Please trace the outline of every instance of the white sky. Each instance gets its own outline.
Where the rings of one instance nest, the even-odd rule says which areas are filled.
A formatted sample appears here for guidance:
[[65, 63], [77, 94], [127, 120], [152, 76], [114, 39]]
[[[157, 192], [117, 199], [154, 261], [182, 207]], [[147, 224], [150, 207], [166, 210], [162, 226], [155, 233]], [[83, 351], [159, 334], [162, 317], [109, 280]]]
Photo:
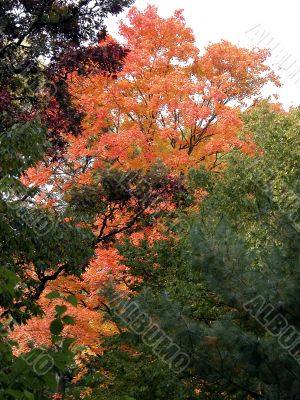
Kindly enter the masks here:
[[[224, 38], [235, 44], [246, 47], [251, 47], [255, 46], [273, 48], [271, 62], [280, 76], [283, 87], [275, 90], [280, 95], [279, 99], [286, 107], [300, 105], [300, 22], [299, 18], [300, 6], [300, 0], [249, 0], [245, 1], [237, 0], [213, 0], [209, 1], [195, 0], [136, 0], [135, 5], [140, 9], [144, 9], [148, 3], [156, 5], [161, 16], [166, 17], [171, 15], [178, 8], [184, 9], [184, 13], [187, 23], [194, 31], [198, 47], [202, 49], [210, 42], [217, 42]], [[115, 36], [117, 29], [117, 21], [120, 17], [110, 19], [108, 26], [109, 32]], [[266, 89], [266, 95], [274, 93], [274, 88]], [[278, 69], [280, 63], [283, 68]]]

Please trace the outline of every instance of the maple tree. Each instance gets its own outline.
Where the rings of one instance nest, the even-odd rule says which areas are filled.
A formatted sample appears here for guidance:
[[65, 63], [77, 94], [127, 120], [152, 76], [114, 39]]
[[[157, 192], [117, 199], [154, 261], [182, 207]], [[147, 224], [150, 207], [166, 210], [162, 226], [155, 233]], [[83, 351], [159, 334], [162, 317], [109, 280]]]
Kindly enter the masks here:
[[[128, 15], [129, 21], [121, 23], [120, 31], [125, 47], [129, 49], [123, 69], [117, 76], [106, 76], [84, 66], [81, 72], [66, 69], [68, 88], [72, 97], [72, 107], [83, 112], [80, 125], [80, 135], [72, 135], [62, 123], [58, 133], [68, 145], [63, 158], [44, 163], [28, 170], [23, 180], [25, 184], [38, 185], [43, 194], [40, 200], [45, 207], [56, 210], [64, 209], [67, 220], [82, 227], [90, 228], [94, 235], [93, 246], [95, 255], [90, 263], [83, 264], [81, 277], [66, 277], [63, 270], [60, 277], [48, 285], [46, 293], [52, 289], [75, 294], [79, 302], [79, 308], [73, 314], [77, 325], [67, 328], [76, 333], [78, 342], [92, 347], [94, 351], [102, 353], [101, 342], [95, 338], [112, 333], [116, 328], [104, 324], [98, 310], [103, 310], [103, 299], [98, 292], [112, 276], [124, 287], [131, 272], [124, 266], [114, 243], [128, 237], [138, 244], [143, 237], [150, 243], [166, 234], [163, 217], [167, 215], [173, 220], [178, 210], [193, 210], [192, 205], [200, 202], [205, 192], [188, 188], [187, 174], [190, 169], [203, 165], [209, 169], [220, 169], [223, 155], [238, 147], [247, 153], [253, 153], [254, 149], [250, 135], [242, 140], [238, 135], [242, 127], [241, 108], [253, 97], [258, 97], [264, 84], [268, 82], [278, 83], [277, 78], [265, 63], [269, 52], [265, 50], [251, 50], [240, 48], [226, 41], [208, 46], [202, 55], [196, 46], [192, 30], [186, 26], [181, 10], [168, 19], [160, 18], [155, 7], [148, 6], [144, 12], [132, 7]], [[21, 331], [33, 342], [48, 342], [44, 326], [50, 323], [53, 304], [42, 297], [41, 301], [50, 317], [43, 320], [34, 319]], [[114, 39], [108, 38], [98, 46], [100, 50], [115, 43]]]
[[264, 62], [269, 54], [267, 50], [251, 50], [239, 48], [226, 41], [208, 46], [202, 55], [198, 49], [191, 29], [186, 27], [181, 11], [167, 19], [160, 18], [155, 7], [149, 6], [143, 13], [132, 7], [128, 15], [129, 23], [121, 22], [120, 33], [126, 47], [130, 50], [123, 70], [116, 80], [103, 78], [98, 75], [87, 80], [78, 76], [73, 76], [71, 86], [78, 97], [78, 103], [86, 112], [86, 117], [83, 122], [83, 136], [79, 140], [71, 139], [69, 154], [74, 160], [80, 154], [96, 158], [96, 169], [106, 158], [116, 160], [125, 167], [137, 168], [151, 166], [154, 160], [160, 158], [169, 166], [183, 169], [183, 164], [202, 161], [211, 156], [228, 151], [231, 146], [242, 146], [238, 139], [238, 131], [241, 127], [240, 109], [251, 96], [258, 96], [263, 85], [269, 81], [278, 83], [275, 76]]

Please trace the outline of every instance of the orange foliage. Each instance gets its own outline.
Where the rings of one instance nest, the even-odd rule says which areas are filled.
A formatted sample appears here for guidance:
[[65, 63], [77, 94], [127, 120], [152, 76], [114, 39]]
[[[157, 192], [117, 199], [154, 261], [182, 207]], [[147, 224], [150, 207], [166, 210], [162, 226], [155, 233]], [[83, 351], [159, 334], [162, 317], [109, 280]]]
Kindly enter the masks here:
[[78, 105], [87, 113], [84, 122], [84, 138], [70, 138], [70, 158], [76, 160], [83, 155], [95, 157], [95, 167], [101, 166], [103, 161], [109, 159], [118, 159], [124, 168], [149, 167], [157, 158], [162, 159], [169, 167], [185, 170], [189, 166], [208, 158], [217, 152], [229, 151], [232, 147], [244, 145], [238, 139], [238, 133], [242, 125], [240, 117], [240, 107], [244, 105], [246, 100], [257, 95], [264, 84], [271, 81], [278, 84], [276, 77], [264, 63], [269, 53], [265, 50], [250, 50], [237, 47], [226, 41], [208, 46], [204, 54], [199, 54], [191, 29], [186, 26], [180, 10], [168, 19], [159, 18], [155, 7], [149, 6], [143, 13], [133, 7], [128, 14], [129, 24], [121, 23], [120, 33], [130, 51], [123, 70], [116, 79], [99, 76], [94, 76], [89, 79], [73, 76], [71, 82], [72, 89], [77, 98]]

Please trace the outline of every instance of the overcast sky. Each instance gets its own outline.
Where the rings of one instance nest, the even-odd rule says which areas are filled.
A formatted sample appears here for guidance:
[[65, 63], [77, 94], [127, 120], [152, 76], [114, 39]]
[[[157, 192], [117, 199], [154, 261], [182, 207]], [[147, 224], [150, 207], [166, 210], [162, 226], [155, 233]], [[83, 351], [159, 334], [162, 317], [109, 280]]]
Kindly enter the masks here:
[[[235, 0], [212, 0], [208, 1], [196, 0], [136, 0], [135, 5], [140, 9], [144, 9], [149, 3], [157, 6], [161, 16], [169, 16], [178, 8], [183, 9], [187, 23], [194, 31], [198, 47], [202, 49], [210, 42], [216, 42], [223, 38], [237, 45], [248, 47], [255, 46], [273, 48], [272, 55], [270, 62], [281, 77], [283, 87], [276, 90], [280, 96], [280, 100], [286, 108], [292, 105], [296, 106], [300, 105], [300, 23], [299, 18], [300, 2], [296, 0], [275, 1], [267, 0], [249, 0], [245, 1]], [[117, 22], [118, 18], [111, 19], [108, 25], [110, 32], [114, 34], [117, 32]], [[275, 90], [271, 88], [266, 90], [266, 94], [273, 94]]]

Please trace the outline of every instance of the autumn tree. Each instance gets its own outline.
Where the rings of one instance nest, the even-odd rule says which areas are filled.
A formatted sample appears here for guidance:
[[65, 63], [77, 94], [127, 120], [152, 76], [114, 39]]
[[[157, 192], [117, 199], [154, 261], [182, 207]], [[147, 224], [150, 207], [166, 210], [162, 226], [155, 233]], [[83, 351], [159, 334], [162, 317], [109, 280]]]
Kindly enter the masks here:
[[212, 164], [217, 154], [226, 152], [231, 148], [243, 145], [238, 139], [238, 131], [241, 126], [240, 110], [252, 96], [258, 96], [264, 84], [271, 81], [277, 83], [276, 78], [264, 62], [269, 54], [267, 50], [251, 50], [240, 48], [226, 41], [208, 46], [202, 54], [196, 46], [192, 30], [186, 26], [181, 11], [176, 12], [174, 16], [166, 19], [160, 18], [155, 7], [150, 6], [142, 12], [133, 7], [128, 15], [128, 23], [124, 22], [120, 24], [120, 33], [126, 47], [130, 49], [123, 71], [116, 80], [96, 76], [89, 80], [77, 76], [73, 78], [71, 86], [87, 116], [83, 121], [84, 139], [70, 141], [70, 155], [74, 160], [79, 154], [94, 157], [93, 169], [106, 159], [116, 159], [124, 167], [138, 168], [151, 165], [158, 157], [168, 165], [179, 169], [206, 159]]
[[[187, 177], [189, 169], [201, 166], [220, 171], [223, 167], [221, 163], [227, 153], [237, 148], [248, 154], [254, 152], [250, 131], [242, 138], [238, 135], [243, 125], [241, 110], [252, 97], [259, 97], [261, 89], [266, 82], [277, 82], [276, 78], [266, 65], [267, 51], [242, 49], [225, 41], [207, 47], [203, 55], [196, 47], [192, 31], [186, 26], [181, 11], [166, 19], [160, 18], [155, 8], [149, 6], [144, 12], [132, 7], [128, 21], [120, 24], [120, 32], [129, 51], [122, 71], [116, 76], [106, 77], [88, 68], [68, 74], [68, 88], [73, 100], [72, 106], [83, 111], [84, 115], [80, 120], [80, 135], [74, 136], [63, 125], [58, 132], [68, 146], [63, 158], [42, 163], [28, 170], [24, 179], [26, 185], [38, 186], [44, 194], [43, 202], [51, 210], [64, 210], [67, 221], [78, 226], [91, 229], [94, 237], [91, 246], [96, 253], [80, 277], [63, 275], [47, 286], [48, 291], [54, 289], [77, 296], [79, 309], [74, 311], [76, 325], [67, 329], [77, 332], [78, 343], [83, 343], [99, 355], [103, 353], [102, 338], [116, 333], [116, 325], [104, 322], [105, 298], [98, 293], [112, 276], [123, 289], [132, 278], [137, 288], [141, 278], [150, 283], [152, 276], [157, 276], [160, 286], [168, 277], [162, 278], [157, 271], [135, 272], [123, 262], [116, 245], [127, 237], [136, 245], [145, 240], [145, 249], [151, 249], [155, 241], [170, 235], [176, 238], [177, 232], [172, 232], [172, 225], [178, 218], [178, 213], [190, 214], [206, 193], [207, 188], [191, 185]], [[43, 327], [50, 324], [50, 318], [34, 319], [18, 335], [26, 332], [27, 338], [36, 342], [49, 340]], [[53, 304], [42, 296], [40, 302], [49, 315], [53, 316]], [[99, 51], [108, 46], [114, 46], [115, 40], [109, 37], [105, 42], [99, 44]], [[136, 261], [144, 263], [147, 254]], [[84, 76], [85, 71], [90, 71], [88, 77]]]
[[[82, 134], [77, 137], [64, 132], [64, 138], [69, 146], [64, 161], [42, 166], [37, 169], [28, 171], [28, 182], [39, 185], [48, 184], [53, 186], [52, 201], [61, 202], [58, 193], [62, 193], [70, 208], [77, 211], [77, 219], [92, 224], [97, 237], [96, 244], [107, 240], [135, 225], [141, 216], [150, 212], [154, 197], [166, 205], [171, 191], [183, 192], [185, 172], [192, 166], [202, 163], [210, 168], [219, 165], [219, 158], [232, 149], [241, 148], [246, 152], [254, 151], [248, 138], [240, 140], [238, 133], [242, 125], [240, 110], [246, 100], [258, 95], [265, 82], [277, 82], [275, 76], [265, 64], [268, 51], [241, 49], [225, 41], [208, 47], [202, 56], [194, 43], [192, 31], [186, 27], [181, 11], [167, 19], [159, 18], [156, 8], [150, 6], [142, 12], [133, 7], [129, 13], [129, 23], [121, 23], [120, 32], [129, 51], [123, 70], [115, 77], [106, 77], [101, 74], [91, 74], [88, 79], [77, 72], [69, 76], [69, 85], [76, 106], [84, 111], [85, 116], [81, 125]], [[100, 49], [115, 42], [110, 37], [106, 42], [99, 45]]]

